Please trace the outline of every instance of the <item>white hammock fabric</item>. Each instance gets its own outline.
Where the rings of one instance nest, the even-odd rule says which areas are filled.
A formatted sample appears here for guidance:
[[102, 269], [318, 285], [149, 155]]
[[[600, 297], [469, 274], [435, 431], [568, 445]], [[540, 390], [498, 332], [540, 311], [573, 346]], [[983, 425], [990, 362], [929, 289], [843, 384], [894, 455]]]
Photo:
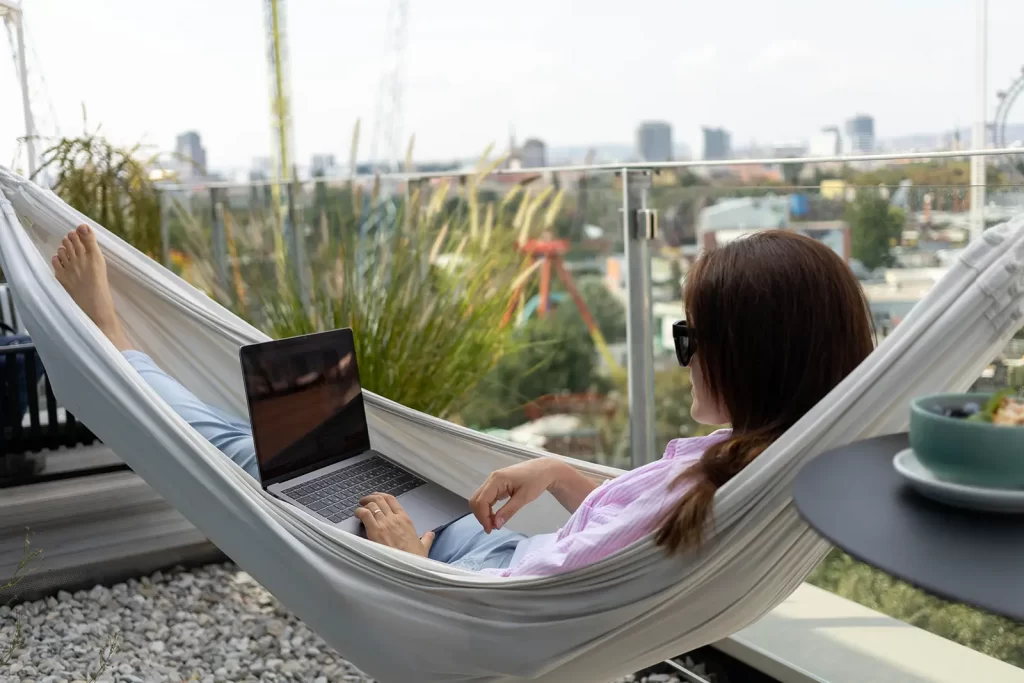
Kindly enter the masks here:
[[[700, 553], [667, 559], [649, 537], [591, 566], [558, 576], [533, 579], [493, 579], [404, 554], [343, 533], [265, 494], [250, 478], [187, 425], [158, 398], [75, 305], [54, 278], [48, 261], [65, 233], [81, 222], [91, 224], [105, 253], [116, 305], [132, 342], [203, 399], [245, 416], [238, 347], [267, 337], [46, 191], [0, 168], [1, 201], [0, 261], [60, 400], [151, 485], [217, 545], [357, 666], [381, 681], [598, 681], [611, 679], [722, 638], [754, 622], [788, 596], [822, 558], [828, 546], [800, 520], [791, 502], [791, 480], [800, 466], [827, 448], [906, 427], [908, 399], [923, 393], [966, 388], [1021, 324], [1024, 263], [1024, 221], [1018, 219], [990, 230], [968, 249], [957, 265], [865, 363], [716, 497], [716, 531]], [[368, 395], [371, 438], [376, 447], [458, 493], [469, 495], [491, 470], [543, 454], [493, 439]], [[555, 531], [567, 514], [547, 497], [517, 516], [515, 527], [526, 532]], [[589, 476], [612, 477], [615, 470], [570, 460]]]

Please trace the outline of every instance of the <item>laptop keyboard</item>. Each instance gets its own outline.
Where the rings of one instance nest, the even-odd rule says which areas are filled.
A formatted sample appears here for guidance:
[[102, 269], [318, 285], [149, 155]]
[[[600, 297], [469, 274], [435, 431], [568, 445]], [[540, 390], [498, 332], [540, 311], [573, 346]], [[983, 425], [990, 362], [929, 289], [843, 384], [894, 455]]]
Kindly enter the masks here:
[[373, 456], [357, 464], [337, 470], [285, 490], [286, 494], [306, 507], [333, 522], [339, 522], [352, 517], [359, 506], [359, 500], [369, 494], [377, 492], [398, 496], [427, 483], [421, 479], [377, 456]]

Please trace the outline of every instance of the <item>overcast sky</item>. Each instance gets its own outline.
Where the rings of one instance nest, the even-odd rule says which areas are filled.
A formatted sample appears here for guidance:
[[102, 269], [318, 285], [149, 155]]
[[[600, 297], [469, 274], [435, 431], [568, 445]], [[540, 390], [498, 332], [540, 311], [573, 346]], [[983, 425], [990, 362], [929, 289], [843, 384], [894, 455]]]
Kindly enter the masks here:
[[[975, 12], [973, 0], [859, 0], [855, 2], [724, 0], [518, 0], [512, 3], [471, 0], [409, 0], [403, 131], [417, 134], [417, 160], [473, 156], [492, 141], [504, 146], [512, 124], [520, 137], [537, 136], [554, 145], [631, 142], [637, 122], [650, 117], [672, 122], [678, 142], [690, 142], [697, 125], [721, 125], [733, 132], [734, 145], [807, 138], [816, 130], [862, 111], [874, 116], [879, 137], [944, 131], [972, 121], [974, 92]], [[44, 75], [55, 116], [41, 96], [35, 103], [43, 133], [52, 133], [54, 117], [65, 135], [80, 130], [83, 103], [91, 120], [119, 142], [144, 141], [160, 148], [172, 148], [175, 133], [191, 128], [201, 132], [211, 168], [248, 166], [252, 157], [269, 154], [269, 109], [262, 4], [259, 0], [23, 0], [33, 53], [29, 63]], [[346, 157], [354, 121], [361, 116], [368, 140], [387, 43], [387, 0], [289, 0], [287, 4], [296, 151], [300, 163], [319, 151]], [[990, 0], [989, 59], [990, 113], [996, 88], [1007, 86], [1024, 63], [1024, 1]], [[23, 123], [13, 65], [7, 54], [0, 61], [0, 163], [9, 164]], [[1014, 118], [1024, 120], [1024, 98]]]

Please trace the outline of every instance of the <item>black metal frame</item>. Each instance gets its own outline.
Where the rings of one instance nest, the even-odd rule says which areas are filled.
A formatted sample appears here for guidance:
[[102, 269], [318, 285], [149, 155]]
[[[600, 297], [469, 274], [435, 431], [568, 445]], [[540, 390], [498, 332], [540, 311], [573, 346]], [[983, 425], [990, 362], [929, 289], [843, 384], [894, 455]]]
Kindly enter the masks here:
[[[15, 330], [19, 329], [19, 324], [17, 312], [14, 303], [13, 293], [9, 285], [0, 277], [0, 282], [2, 282], [2, 295], [7, 299], [7, 310], [0, 306], [0, 321]], [[8, 310], [10, 314], [10, 320], [6, 319]]]
[[[87, 427], [66, 410], [63, 422], [59, 419], [58, 404], [48, 377], [43, 373], [45, 388], [45, 399], [41, 400], [35, 379], [41, 362], [32, 343], [0, 347], [0, 357], [4, 358], [0, 389], [3, 398], [0, 413], [0, 488], [88, 474], [93, 474], [126, 469], [126, 465], [119, 463], [87, 468], [47, 467], [47, 459], [62, 447], [68, 449], [95, 444], [98, 440]], [[20, 405], [23, 389], [27, 396], [28, 425], [24, 426], [25, 414]], [[44, 426], [42, 417], [44, 413], [47, 419]]]

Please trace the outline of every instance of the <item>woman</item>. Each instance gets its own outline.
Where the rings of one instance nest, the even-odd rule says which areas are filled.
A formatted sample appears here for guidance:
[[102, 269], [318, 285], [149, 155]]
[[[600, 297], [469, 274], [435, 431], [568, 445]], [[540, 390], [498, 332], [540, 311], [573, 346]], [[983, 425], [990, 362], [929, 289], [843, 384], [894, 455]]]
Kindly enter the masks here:
[[[494, 472], [469, 501], [473, 513], [438, 533], [420, 537], [394, 497], [374, 493], [363, 500], [357, 513], [371, 540], [454, 565], [502, 576], [545, 576], [578, 568], [600, 559], [655, 531], [657, 543], [670, 554], [699, 547], [709, 526], [714, 494], [827, 394], [873, 350], [870, 315], [859, 284], [843, 261], [823, 244], [795, 233], [767, 230], [701, 255], [688, 277], [684, 305], [687, 320], [674, 325], [677, 360], [691, 371], [693, 419], [706, 425], [732, 424], [709, 436], [671, 441], [662, 459], [599, 485], [558, 459], [540, 458]], [[52, 262], [58, 279], [84, 311], [158, 394], [201, 434], [252, 475], [258, 477], [251, 431], [245, 421], [203, 403], [131, 346], [120, 325], [109, 290], [104, 259], [88, 226], [82, 226], [67, 235]], [[502, 528], [519, 509], [549, 491], [572, 515], [559, 532], [530, 537]]]

